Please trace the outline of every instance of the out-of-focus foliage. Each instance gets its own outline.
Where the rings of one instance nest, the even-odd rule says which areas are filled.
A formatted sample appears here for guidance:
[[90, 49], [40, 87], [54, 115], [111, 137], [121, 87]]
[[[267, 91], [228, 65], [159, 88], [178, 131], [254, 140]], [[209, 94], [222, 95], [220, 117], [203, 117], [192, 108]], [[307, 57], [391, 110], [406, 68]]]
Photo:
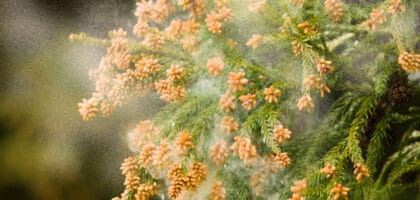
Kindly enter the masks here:
[[99, 62], [98, 55], [104, 51], [100, 48], [88, 48], [72, 44], [68, 40], [68, 34], [75, 30], [87, 30], [99, 36], [105, 30], [125, 25], [131, 17], [132, 6], [133, 1], [100, 0], [84, 1], [5, 0], [0, 7], [0, 175], [0, 199], [109, 199], [123, 188], [120, 183], [123, 179], [118, 170], [120, 164], [128, 152], [125, 139], [127, 128], [145, 117], [160, 105], [145, 105], [139, 100], [120, 110], [120, 114], [106, 119], [99, 119], [91, 123], [86, 123], [81, 120], [76, 109], [79, 98], [90, 93], [92, 88], [88, 79], [87, 69]]

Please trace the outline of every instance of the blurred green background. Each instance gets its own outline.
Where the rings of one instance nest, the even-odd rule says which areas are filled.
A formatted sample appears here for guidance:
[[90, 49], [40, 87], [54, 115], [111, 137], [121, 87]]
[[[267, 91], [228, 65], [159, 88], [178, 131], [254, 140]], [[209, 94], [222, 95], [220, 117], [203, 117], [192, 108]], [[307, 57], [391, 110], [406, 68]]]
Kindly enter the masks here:
[[111, 118], [97, 118], [88, 122], [82, 120], [77, 111], [77, 104], [83, 98], [89, 98], [94, 89], [94, 84], [88, 80], [88, 70], [98, 65], [100, 58], [106, 49], [70, 43], [68, 39], [69, 34], [83, 31], [98, 37], [106, 37], [109, 30], [121, 27], [131, 32], [131, 28], [134, 24], [134, 0], [2, 0], [0, 7], [0, 81], [0, 199], [109, 199], [121, 193], [123, 189], [123, 177], [120, 173], [119, 167], [124, 158], [130, 155], [126, 142], [126, 134], [137, 122], [146, 118], [155, 111], [158, 105], [145, 105], [141, 99], [137, 99], [120, 109]]

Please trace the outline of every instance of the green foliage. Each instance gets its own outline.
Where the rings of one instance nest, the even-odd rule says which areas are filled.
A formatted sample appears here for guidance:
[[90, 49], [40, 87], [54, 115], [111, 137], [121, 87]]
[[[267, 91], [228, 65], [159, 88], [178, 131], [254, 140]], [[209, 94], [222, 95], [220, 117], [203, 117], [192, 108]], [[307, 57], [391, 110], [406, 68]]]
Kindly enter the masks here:
[[[262, 137], [262, 141], [270, 148], [272, 152], [276, 153], [280, 153], [281, 151], [277, 143], [274, 139], [273, 134], [273, 127], [279, 124], [278, 119], [281, 114], [282, 108], [278, 108], [278, 107], [272, 104], [266, 104], [256, 109], [252, 114], [247, 117], [246, 121], [242, 123], [242, 126], [240, 134], [242, 135], [256, 137]], [[261, 134], [254, 134], [259, 133]]]
[[198, 134], [202, 131], [207, 131], [211, 130], [212, 123], [211, 118], [212, 114], [219, 111], [215, 105], [216, 99], [212, 96], [208, 96], [203, 94], [198, 96], [189, 96], [190, 99], [179, 104], [174, 104], [167, 106], [161, 111], [156, 115], [155, 121], [161, 122], [163, 126], [162, 131], [163, 134], [162, 137], [168, 137], [173, 139], [180, 130], [187, 129], [194, 129]]
[[411, 193], [415, 196], [417, 195], [414, 188], [420, 184], [417, 177], [420, 170], [419, 154], [420, 150], [420, 146], [418, 142], [415, 142], [410, 144], [400, 147], [398, 151], [392, 155], [384, 165], [380, 174], [372, 190], [372, 194], [368, 195], [373, 199], [392, 199], [398, 196], [407, 196], [407, 200], [411, 196], [412, 199], [413, 195], [407, 195], [407, 193]]
[[219, 176], [225, 180], [226, 188], [227, 192], [226, 196], [229, 198], [236, 199], [249, 199], [252, 195], [252, 187], [251, 189], [248, 183], [249, 174], [249, 171], [245, 169], [235, 165], [232, 165], [232, 167], [225, 169], [227, 170], [222, 170]]
[[353, 120], [349, 131], [349, 135], [347, 139], [347, 144], [345, 150], [348, 155], [353, 163], [362, 163], [365, 161], [362, 157], [362, 151], [359, 146], [359, 140], [361, 135], [365, 132], [364, 128], [368, 125], [368, 119], [372, 114], [377, 103], [377, 100], [375, 96], [370, 96], [365, 98], [362, 102], [361, 106], [355, 115]]
[[372, 135], [367, 151], [367, 157], [366, 161], [367, 165], [369, 167], [371, 175], [375, 175], [378, 166], [377, 166], [383, 158], [385, 154], [385, 149], [389, 144], [391, 137], [388, 135], [393, 117], [389, 115], [381, 119], [381, 121], [376, 125], [375, 129], [372, 134]]

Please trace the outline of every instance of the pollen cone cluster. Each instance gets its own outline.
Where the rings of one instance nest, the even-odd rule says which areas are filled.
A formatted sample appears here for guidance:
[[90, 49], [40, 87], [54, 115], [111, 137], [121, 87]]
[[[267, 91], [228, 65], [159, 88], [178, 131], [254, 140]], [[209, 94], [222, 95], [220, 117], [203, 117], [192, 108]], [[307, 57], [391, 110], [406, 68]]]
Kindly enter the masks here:
[[132, 174], [134, 174], [140, 167], [136, 160], [132, 157], [127, 157], [129, 158], [124, 159], [123, 163], [121, 165], [120, 170], [121, 170], [123, 175]]
[[348, 200], [348, 193], [350, 190], [350, 188], [344, 187], [339, 183], [337, 182], [334, 183], [334, 188], [332, 188], [330, 192], [334, 195], [333, 198], [333, 200], [337, 200], [341, 198], [345, 200]]
[[139, 187], [140, 183], [140, 178], [136, 175], [133, 173], [129, 173], [131, 174], [127, 174], [125, 178], [124, 185], [126, 190], [130, 191], [134, 191]]
[[256, 95], [249, 93], [248, 94], [240, 96], [239, 99], [242, 103], [242, 105], [245, 109], [250, 110], [256, 105]]
[[277, 164], [283, 168], [284, 168], [289, 165], [291, 164], [291, 160], [288, 156], [287, 153], [280, 153], [276, 155], [275, 160]]
[[107, 50], [107, 55], [108, 53], [107, 59], [110, 64], [115, 66], [120, 69], [126, 69], [129, 67], [130, 63], [130, 58], [131, 56], [128, 50], [128, 41], [126, 38], [127, 32], [122, 29], [118, 29], [110, 32], [109, 35], [111, 39], [111, 45]]
[[235, 132], [239, 129], [239, 125], [235, 120], [233, 117], [229, 117], [227, 116], [222, 118], [221, 126], [221, 130], [227, 134], [229, 135]]
[[178, 135], [176, 140], [176, 144], [180, 150], [182, 152], [180, 153], [185, 153], [190, 149], [194, 147], [194, 145], [192, 141], [192, 137], [189, 133], [185, 131], [181, 131]]
[[226, 7], [222, 7], [217, 10], [218, 11], [213, 11], [209, 14], [207, 16], [205, 20], [206, 23], [209, 31], [214, 34], [221, 34], [222, 32], [223, 22], [228, 22], [232, 20], [232, 14], [230, 9]]
[[317, 32], [316, 27], [317, 26], [313, 25], [308, 21], [304, 21], [304, 22], [298, 24], [297, 27], [301, 30], [302, 30], [304, 34], [310, 35], [311, 34], [315, 34]]
[[203, 0], [179, 0], [178, 3], [178, 5], [182, 7], [184, 11], [189, 10], [190, 12], [190, 18], [197, 17], [199, 17], [203, 15], [205, 11], [205, 4]]
[[370, 176], [369, 171], [366, 165], [364, 165], [360, 163], [356, 163], [355, 165], [354, 174], [356, 175], [356, 179], [358, 183], [361, 183], [363, 178], [364, 177], [368, 177]]
[[184, 186], [184, 177], [180, 176], [178, 176], [171, 180], [168, 190], [168, 194], [170, 198], [175, 199], [180, 195]]
[[140, 184], [135, 195], [135, 200], [149, 200], [150, 198], [151, 197], [158, 194], [157, 187], [157, 186], [145, 183], [141, 184]]
[[290, 190], [292, 193], [292, 198], [287, 199], [290, 200], [304, 200], [303, 194], [307, 189], [307, 179], [303, 179], [294, 182], [294, 186], [292, 186]]
[[194, 162], [190, 168], [189, 172], [187, 174], [183, 174], [182, 172], [182, 168], [181, 164], [176, 163], [171, 165], [168, 171], [167, 177], [171, 181], [168, 190], [169, 195], [172, 199], [176, 199], [180, 195], [184, 188], [188, 190], [190, 190], [198, 188], [201, 183], [206, 180], [207, 173], [207, 167], [202, 163], [198, 162]]
[[170, 24], [165, 30], [166, 35], [170, 38], [174, 40], [179, 39], [180, 39], [184, 32], [183, 31], [184, 22], [181, 20], [172, 20]]
[[247, 41], [246, 45], [253, 48], [254, 49], [258, 48], [260, 45], [262, 41], [262, 35], [255, 34]]
[[198, 31], [201, 25], [199, 24], [195, 18], [192, 18], [188, 20], [183, 23], [183, 30], [186, 32], [184, 33], [191, 34], [196, 34]]
[[319, 73], [321, 78], [322, 76], [323, 78], [323, 75], [327, 74], [333, 71], [332, 62], [324, 59], [322, 58], [318, 60], [317, 66], [317, 70]]
[[193, 35], [187, 35], [187, 36], [183, 38], [181, 42], [182, 42], [182, 47], [187, 51], [192, 53], [197, 51], [199, 48], [199, 41], [197, 36]]
[[315, 88], [319, 90], [321, 94], [322, 97], [324, 97], [324, 92], [330, 93], [331, 91], [325, 84], [321, 82], [321, 78], [320, 77], [316, 77], [314, 74], [310, 74], [305, 80], [306, 90], [309, 91], [310, 91], [311, 88]]
[[383, 23], [387, 21], [384, 10], [380, 9], [373, 9], [371, 13], [370, 14], [370, 18], [362, 23], [362, 25], [367, 26], [369, 30], [373, 30], [377, 29], [378, 26]]
[[166, 167], [169, 165], [171, 153], [171, 148], [168, 143], [167, 140], [162, 140], [159, 146], [157, 146], [153, 154], [152, 159], [152, 165], [156, 167], [158, 168], [156, 169], [161, 169]]
[[152, 56], [142, 56], [142, 58], [136, 62], [135, 67], [136, 65], [136, 69], [134, 70], [134, 74], [138, 80], [143, 80], [154, 74], [159, 71], [161, 67], [157, 60]]
[[314, 108], [314, 104], [310, 95], [308, 94], [306, 94], [300, 98], [298, 102], [298, 109], [301, 110], [306, 109], [307, 112], [309, 112]]
[[168, 102], [182, 102], [186, 97], [186, 89], [182, 86], [174, 86], [171, 84], [170, 84], [167, 89], [163, 90], [163, 91], [160, 98], [165, 101]]
[[398, 62], [405, 71], [409, 72], [413, 72], [420, 71], [420, 54], [411, 54], [407, 52], [403, 52], [399, 54]]
[[184, 71], [184, 69], [178, 65], [171, 65], [171, 67], [165, 72], [167, 72], [167, 76], [170, 81], [175, 82], [173, 81], [178, 81], [182, 79]]
[[291, 136], [291, 131], [286, 128], [281, 124], [279, 124], [274, 128], [273, 133], [275, 139], [278, 143], [282, 143], [283, 141], [288, 142]]
[[201, 183], [206, 180], [207, 174], [208, 173], [207, 168], [203, 163], [198, 162], [194, 162], [190, 170], [187, 175], [186, 180], [185, 186], [187, 190], [195, 189], [198, 188]]
[[154, 152], [155, 148], [155, 146], [151, 144], [147, 145], [145, 145], [140, 153], [139, 157], [139, 161], [137, 162], [141, 165], [139, 166], [145, 167], [151, 164], [153, 160], [152, 161], [152, 156]]
[[78, 103], [79, 110], [78, 110], [80, 114], [82, 117], [82, 119], [87, 121], [95, 117], [97, 113], [98, 111], [99, 113], [99, 109], [97, 106], [98, 99], [96, 98], [92, 98], [88, 99], [82, 99], [82, 103]]
[[207, 60], [207, 65], [209, 73], [214, 76], [218, 76], [220, 72], [224, 69], [224, 63], [221, 57], [217, 56], [218, 57], [214, 57]]
[[168, 79], [159, 80], [154, 83], [157, 93], [161, 95], [160, 98], [161, 99], [167, 102], [181, 102], [185, 99], [186, 95], [186, 89], [182, 86], [181, 85], [175, 86], [173, 85], [173, 81], [178, 80], [182, 78], [183, 70], [183, 69], [178, 67], [174, 67], [174, 68], [168, 70], [167, 76], [168, 74]]
[[302, 55], [302, 50], [301, 46], [299, 42], [295, 40], [294, 40], [290, 43], [292, 44], [293, 52], [296, 56]]
[[147, 20], [151, 20], [156, 23], [160, 24], [164, 22], [168, 17], [169, 15], [173, 13], [175, 8], [171, 1], [165, 0], [156, 0], [155, 2], [149, 1], [139, 1], [137, 4], [137, 8], [135, 14], [138, 18], [144, 19]]
[[226, 190], [223, 185], [220, 181], [215, 181], [212, 185], [210, 195], [210, 200], [225, 200], [226, 196]]
[[229, 93], [225, 93], [221, 98], [219, 102], [219, 105], [221, 109], [227, 113], [229, 113], [234, 110], [235, 110], [237, 106], [236, 103], [234, 96]]
[[244, 85], [248, 83], [248, 81], [245, 77], [245, 72], [232, 72], [229, 74], [229, 78], [228, 82], [230, 89], [231, 89], [235, 92], [242, 91], [244, 90]]
[[181, 193], [185, 183], [184, 178], [184, 177], [181, 172], [182, 168], [181, 164], [175, 163], [170, 166], [168, 171], [167, 176], [170, 181], [170, 184], [168, 190], [169, 197], [173, 199], [176, 199]]
[[324, 169], [323, 167], [320, 171], [320, 173], [325, 174], [326, 174], [327, 179], [328, 178], [337, 176], [336, 175], [336, 167], [334, 166], [330, 163], [326, 163]]
[[245, 138], [241, 136], [236, 136], [234, 139], [235, 141], [231, 147], [232, 152], [233, 150], [234, 155], [239, 155], [240, 159], [248, 166], [252, 166], [255, 162], [258, 157], [258, 155], [255, 146], [252, 144], [250, 139], [249, 138]]
[[402, 4], [402, 0], [391, 0], [391, 5], [389, 6], [387, 10], [389, 14], [390, 13], [395, 15], [399, 15], [400, 13], [405, 11], [405, 7], [402, 5], [400, 4]]
[[338, 22], [343, 14], [343, 6], [341, 0], [325, 0], [324, 4], [325, 8], [327, 11], [329, 16], [334, 22]]
[[280, 90], [276, 89], [272, 86], [269, 87], [264, 89], [265, 100], [269, 103], [277, 103], [278, 101], [277, 97], [281, 95], [281, 94]]
[[229, 151], [227, 144], [227, 142], [223, 140], [222, 140], [213, 144], [210, 149], [210, 153], [212, 161], [218, 165], [222, 165], [228, 157]]
[[164, 94], [166, 90], [167, 90], [171, 87], [171, 83], [170, 80], [166, 79], [162, 79], [164, 80], [159, 80], [154, 83], [155, 84], [155, 88], [158, 94]]
[[[132, 157], [127, 157], [121, 165], [121, 168], [120, 168], [122, 172], [125, 176], [124, 184], [126, 193], [127, 192], [135, 192], [135, 199], [146, 200], [150, 198], [152, 196], [157, 194], [157, 186], [154, 184], [152, 185], [148, 183], [141, 183], [140, 177], [137, 176], [137, 170], [139, 170], [140, 166], [138, 162]], [[145, 149], [147, 149], [151, 146], [145, 146], [144, 150]], [[124, 192], [121, 196], [122, 199], [124, 199]]]
[[137, 189], [137, 188], [140, 184], [140, 178], [136, 175], [136, 171], [139, 169], [139, 165], [136, 160], [132, 157], [130, 157], [125, 159], [120, 168], [122, 172], [123, 175], [125, 175], [125, 182], [124, 180], [125, 189], [129, 191], [133, 191]]
[[150, 32], [146, 34], [144, 39], [143, 42], [144, 45], [149, 48], [153, 51], [155, 51], [155, 52], [160, 50], [163, 49], [165, 43], [165, 39], [161, 32], [160, 34], [156, 31], [152, 32]]
[[178, 163], [174, 163], [170, 165], [169, 168], [167, 175], [168, 179], [172, 180], [176, 178], [177, 177], [182, 175], [182, 165]]
[[151, 26], [150, 28], [148, 21], [142, 18], [138, 18], [136, 23], [133, 28], [133, 34], [139, 38], [143, 38], [146, 34], [147, 33], [151, 30]]
[[158, 128], [149, 120], [143, 120], [145, 121], [140, 121], [136, 126], [136, 127], [131, 133], [129, 136], [130, 142], [134, 146], [139, 149], [143, 148], [144, 145], [149, 144], [151, 143], [160, 132], [159, 128]]

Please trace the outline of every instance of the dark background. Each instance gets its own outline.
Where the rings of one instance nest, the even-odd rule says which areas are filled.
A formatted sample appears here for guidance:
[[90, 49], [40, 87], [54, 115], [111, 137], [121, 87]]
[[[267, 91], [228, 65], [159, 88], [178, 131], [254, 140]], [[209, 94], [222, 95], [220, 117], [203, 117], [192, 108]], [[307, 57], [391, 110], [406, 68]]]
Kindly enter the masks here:
[[123, 27], [130, 33], [135, 21], [134, 14], [135, 0], [2, 0], [0, 4], [0, 137], [0, 199], [110, 199], [123, 191], [123, 177], [120, 173], [119, 167], [124, 158], [131, 154], [127, 146], [126, 133], [133, 128], [137, 122], [150, 116], [157, 109], [156, 105], [144, 105], [142, 99], [137, 99], [119, 109], [109, 118], [100, 117], [88, 122], [83, 121], [77, 111], [77, 104], [83, 98], [89, 98], [94, 89], [94, 84], [88, 80], [88, 70], [97, 66], [101, 57], [105, 53], [105, 48], [85, 46], [68, 42], [69, 33], [85, 32], [98, 37], [106, 37], [109, 30]]

